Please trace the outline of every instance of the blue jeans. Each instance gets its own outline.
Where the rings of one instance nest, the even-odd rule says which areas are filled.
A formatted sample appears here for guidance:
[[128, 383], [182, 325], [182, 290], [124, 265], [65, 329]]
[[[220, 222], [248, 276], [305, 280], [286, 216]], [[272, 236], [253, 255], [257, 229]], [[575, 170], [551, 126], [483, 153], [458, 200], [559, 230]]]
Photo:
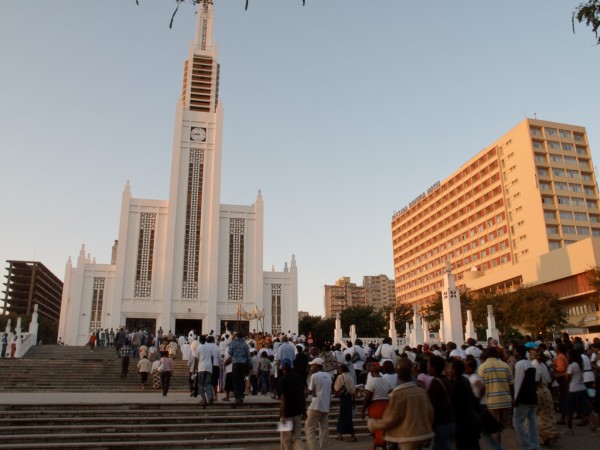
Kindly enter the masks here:
[[[523, 450], [537, 450], [540, 448], [537, 422], [536, 407], [535, 405], [528, 405], [520, 404], [515, 407], [513, 413], [513, 426]], [[528, 430], [526, 433], [524, 425], [526, 419], [528, 423]]]
[[261, 393], [266, 396], [269, 392], [269, 373], [267, 372], [261, 372], [259, 379]]
[[211, 401], [213, 400], [212, 377], [212, 373], [207, 371], [198, 372], [198, 394], [202, 401], [207, 401], [205, 400]]

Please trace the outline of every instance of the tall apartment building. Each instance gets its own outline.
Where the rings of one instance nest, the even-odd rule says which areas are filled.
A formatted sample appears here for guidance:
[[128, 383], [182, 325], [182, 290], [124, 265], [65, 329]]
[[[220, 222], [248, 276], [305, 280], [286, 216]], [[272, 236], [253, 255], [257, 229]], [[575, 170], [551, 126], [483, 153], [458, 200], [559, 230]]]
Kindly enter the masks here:
[[599, 307], [588, 295], [591, 288], [583, 282], [585, 272], [600, 262], [600, 215], [597, 183], [592, 163], [587, 135], [584, 127], [531, 119], [526, 119], [494, 143], [477, 154], [444, 180], [436, 183], [392, 217], [392, 232], [397, 301], [422, 305], [434, 298], [442, 287], [442, 276], [445, 265], [449, 262], [456, 277], [457, 286], [477, 290], [481, 289], [502, 290], [521, 285], [562, 284], [557, 290], [560, 296], [582, 303], [577, 320], [600, 323], [597, 313]]
[[324, 297], [325, 309], [325, 317], [335, 317], [337, 313], [340, 313], [345, 309], [352, 306], [365, 306], [365, 290], [363, 286], [358, 286], [354, 283], [351, 282], [350, 277], [342, 277], [336, 281], [335, 285], [325, 285]]
[[394, 284], [394, 280], [389, 278], [385, 275], [363, 276], [363, 286], [358, 286], [354, 283], [352, 283], [349, 277], [343, 277], [337, 280], [335, 285], [325, 285], [324, 304], [325, 302], [325, 317], [335, 317], [336, 313], [340, 313], [345, 309], [352, 306], [371, 306], [376, 310], [381, 310], [387, 306], [394, 306], [396, 302]]
[[387, 278], [387, 275], [381, 274], [380, 275], [368, 276], [363, 276], [363, 286], [365, 289], [365, 301], [367, 306], [373, 306], [375, 310], [382, 310], [386, 307], [391, 306], [395, 306], [396, 302], [395, 291], [395, 280]]

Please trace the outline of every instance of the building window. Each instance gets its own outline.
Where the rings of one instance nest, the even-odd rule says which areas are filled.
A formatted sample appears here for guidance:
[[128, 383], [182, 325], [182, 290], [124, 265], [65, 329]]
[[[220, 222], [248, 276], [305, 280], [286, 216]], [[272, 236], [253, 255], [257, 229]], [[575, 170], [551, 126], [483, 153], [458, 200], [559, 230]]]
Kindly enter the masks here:
[[271, 314], [272, 332], [275, 334], [281, 332], [281, 308], [282, 284], [271, 284]]
[[578, 142], [584, 142], [583, 135], [578, 133], [573, 133], [574, 140]]
[[558, 132], [557, 129], [554, 128], [544, 127], [545, 132], [546, 136], [558, 136]]
[[90, 317], [89, 332], [91, 333], [96, 331], [101, 328], [102, 313], [105, 287], [105, 277], [94, 277], [93, 286], [92, 308]]
[[587, 152], [585, 147], [580, 146], [576, 146], [576, 152], [578, 155], [582, 155], [587, 156]]
[[546, 220], [554, 220], [556, 219], [556, 215], [554, 211], [544, 211], [544, 216]]
[[558, 234], [558, 227], [556, 226], [552, 226], [548, 225], [546, 226], [547, 234]]
[[587, 200], [587, 207], [590, 209], [598, 209], [598, 205], [596, 201]]
[[558, 204], [563, 205], [569, 205], [571, 204], [570, 197], [561, 196], [557, 196], [557, 198]]
[[569, 190], [573, 192], [583, 192], [582, 186], [578, 184], [569, 183]]
[[140, 218], [137, 261], [136, 266], [136, 275], [134, 293], [135, 298], [151, 298], [153, 260], [153, 256], [156, 222], [157, 213], [141, 213]]
[[555, 250], [561, 248], [560, 241], [550, 240], [549, 243], [549, 249], [551, 250]]
[[561, 130], [563, 129], [559, 130], [559, 135], [561, 138], [570, 139], [571, 139], [571, 131], [567, 130]]
[[560, 150], [561, 148], [561, 146], [559, 142], [551, 141], [547, 141], [548, 148], [554, 150]]
[[567, 164], [577, 164], [577, 158], [570, 156], [565, 156], [564, 159], [564, 163]]
[[589, 236], [590, 234], [590, 229], [587, 227], [577, 226], [577, 233], [578, 235]]
[[581, 198], [577, 197], [572, 197], [572, 204], [575, 206], [585, 206], [585, 200]]
[[561, 146], [563, 151], [573, 151], [574, 149], [574, 148], [573, 144], [567, 143], [562, 143]]
[[576, 230], [574, 226], [568, 225], [562, 225], [561, 227], [563, 234], [576, 234]]
[[587, 221], [588, 219], [587, 213], [577, 212], [574, 213], [575, 220], [580, 221]]
[[201, 224], [204, 157], [204, 149], [190, 148], [187, 193], [186, 228], [185, 233], [182, 290], [182, 298], [187, 299], [196, 299], [198, 296], [198, 277], [199, 271]]
[[580, 172], [577, 170], [567, 170], [567, 176], [570, 178], [580, 178]]
[[565, 169], [559, 168], [552, 168], [552, 172], [554, 176], [559, 177], [565, 177]]
[[556, 190], [562, 191], [566, 191], [568, 190], [568, 186], [567, 183], [560, 182], [556, 182], [555, 184]]
[[563, 159], [562, 155], [558, 155], [552, 154], [550, 156], [550, 160], [554, 163], [563, 163]]
[[229, 260], [228, 283], [228, 301], [232, 301], [239, 302], [243, 301], [244, 271], [244, 246], [245, 224], [245, 219], [235, 218], [230, 218], [229, 243]]
[[561, 210], [559, 214], [560, 214], [561, 219], [568, 220], [572, 220], [573, 218], [573, 213], [570, 211], [563, 211]]

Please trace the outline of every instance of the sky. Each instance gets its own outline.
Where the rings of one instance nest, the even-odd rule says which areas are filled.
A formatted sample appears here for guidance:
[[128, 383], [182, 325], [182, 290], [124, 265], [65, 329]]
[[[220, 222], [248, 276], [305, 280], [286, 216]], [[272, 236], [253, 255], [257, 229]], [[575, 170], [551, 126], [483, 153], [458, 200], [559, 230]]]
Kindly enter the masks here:
[[[249, 10], [244, 11], [245, 0], [215, 0], [215, 34], [221, 67], [220, 96], [224, 109], [221, 203], [253, 204], [260, 189], [265, 203], [264, 266], [281, 270], [294, 253], [299, 272], [299, 309], [323, 316], [323, 287], [346, 275], [359, 285], [364, 275], [393, 274], [391, 216], [437, 181], [444, 178], [527, 117], [586, 126], [593, 159], [600, 162], [600, 49], [592, 32], [580, 24], [571, 29], [571, 12], [580, 0], [431, 1], [385, 0], [306, 0], [306, 6], [299, 0], [250, 0]], [[135, 198], [168, 199], [175, 105], [181, 90], [183, 65], [195, 32], [195, 9], [182, 4], [169, 30], [175, 0], [111, 0], [0, 1], [0, 260], [40, 260], [62, 280], [68, 256], [76, 258], [82, 245], [100, 263], [110, 263], [111, 248], [118, 235], [121, 194], [128, 179]]]

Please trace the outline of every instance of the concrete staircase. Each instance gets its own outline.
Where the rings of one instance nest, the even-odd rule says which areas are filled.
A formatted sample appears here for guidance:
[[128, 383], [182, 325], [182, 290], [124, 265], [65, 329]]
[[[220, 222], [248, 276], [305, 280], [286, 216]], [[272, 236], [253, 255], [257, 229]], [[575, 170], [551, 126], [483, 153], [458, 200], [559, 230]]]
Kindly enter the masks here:
[[[33, 346], [22, 359], [0, 359], [0, 391], [51, 391], [74, 392], [134, 392], [140, 390], [140, 378], [137, 372], [137, 361], [130, 357], [129, 373], [126, 379], [120, 379], [121, 367], [121, 359], [115, 357], [114, 347], [96, 348], [92, 353], [88, 347]], [[188, 390], [188, 369], [187, 362], [175, 358], [171, 386], [172, 390]]]
[[[69, 448], [104, 449], [115, 448], [176, 449], [241, 447], [255, 449], [279, 443], [279, 435], [275, 429], [278, 418], [278, 404], [274, 402], [262, 403], [245, 403], [235, 408], [216, 404], [203, 410], [195, 404], [153, 404], [107, 405], [80, 404], [76, 405], [0, 405], [0, 449], [62, 449]], [[335, 437], [336, 409], [330, 416], [330, 434]], [[368, 434], [364, 421], [355, 425], [359, 436]]]
[[[0, 403], [0, 449], [126, 449], [141, 448], [162, 450], [167, 449], [238, 448], [271, 450], [278, 448], [279, 434], [276, 430], [279, 410], [278, 401], [262, 397], [249, 397], [245, 403], [234, 408], [231, 404], [220, 401], [204, 409], [198, 405], [198, 401], [188, 396], [188, 370], [186, 361], [175, 360], [175, 368], [168, 397], [162, 397], [159, 392], [140, 392], [140, 383], [134, 361], [131, 361], [129, 377], [120, 379], [121, 360], [114, 357], [114, 348], [103, 348], [90, 352], [89, 348], [75, 347], [41, 346], [32, 348], [23, 359], [0, 359], [0, 396], [11, 397], [13, 401]], [[339, 406], [336, 399], [332, 399], [332, 410], [330, 414], [330, 435], [334, 437]], [[354, 423], [358, 437], [368, 435], [365, 422], [359, 419]]]

